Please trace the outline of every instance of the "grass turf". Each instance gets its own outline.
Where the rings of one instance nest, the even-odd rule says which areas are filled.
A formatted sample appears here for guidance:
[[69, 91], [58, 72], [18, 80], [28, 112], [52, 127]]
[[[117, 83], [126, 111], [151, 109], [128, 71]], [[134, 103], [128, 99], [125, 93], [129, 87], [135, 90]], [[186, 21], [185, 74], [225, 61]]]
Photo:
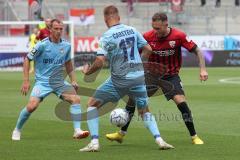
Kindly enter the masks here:
[[[107, 133], [119, 130], [110, 124], [108, 118], [109, 114], [100, 118], [100, 134], [101, 152], [97, 153], [80, 153], [78, 150], [83, 147], [89, 142], [89, 138], [84, 140], [76, 141], [71, 139], [73, 132], [71, 122], [65, 122], [58, 119], [54, 113], [55, 106], [59, 101], [57, 97], [51, 95], [45, 99], [38, 109], [31, 116], [29, 120], [24, 127], [22, 134], [22, 140], [14, 143], [11, 139], [11, 132], [14, 127], [19, 113], [22, 108], [27, 102], [28, 97], [21, 96], [20, 91], [21, 82], [22, 77], [21, 73], [0, 72], [0, 160], [4, 160], [51, 159], [70, 159], [81, 159], [85, 160], [92, 159], [136, 159], [140, 160], [145, 159], [178, 159], [194, 160], [217, 159], [215, 160], [228, 159], [239, 159], [240, 151], [240, 127], [239, 123], [240, 119], [240, 104], [239, 96], [240, 84], [232, 84], [220, 83], [219, 79], [234, 77], [238, 77], [240, 72], [240, 68], [209, 68], [209, 81], [201, 83], [198, 79], [198, 69], [194, 68], [183, 68], [181, 74], [182, 79], [188, 102], [193, 114], [196, 129], [200, 137], [205, 141], [205, 145], [197, 146], [192, 145], [187, 131], [180, 117], [180, 113], [173, 102], [167, 102], [163, 96], [150, 98], [150, 109], [156, 116], [163, 138], [176, 147], [174, 150], [162, 151], [159, 150], [152, 137], [144, 127], [140, 119], [136, 114], [123, 143], [110, 142], [103, 137]], [[90, 84], [83, 82], [81, 74], [77, 73], [80, 86], [90, 86], [95, 89], [108, 76], [108, 71], [104, 70], [97, 79], [96, 82]], [[86, 110], [87, 97], [82, 97], [82, 101], [83, 109]], [[119, 106], [123, 107], [124, 103], [121, 100]], [[87, 128], [85, 121], [82, 128]]]

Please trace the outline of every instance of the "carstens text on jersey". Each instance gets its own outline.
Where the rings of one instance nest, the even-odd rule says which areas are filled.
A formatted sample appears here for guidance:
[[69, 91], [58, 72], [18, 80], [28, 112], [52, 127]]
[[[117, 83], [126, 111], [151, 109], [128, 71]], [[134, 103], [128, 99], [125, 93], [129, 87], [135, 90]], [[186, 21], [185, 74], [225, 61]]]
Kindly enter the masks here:
[[126, 30], [119, 32], [113, 34], [113, 38], [116, 39], [120, 37], [126, 36], [129, 35], [134, 34], [134, 32], [131, 28], [130, 30]]

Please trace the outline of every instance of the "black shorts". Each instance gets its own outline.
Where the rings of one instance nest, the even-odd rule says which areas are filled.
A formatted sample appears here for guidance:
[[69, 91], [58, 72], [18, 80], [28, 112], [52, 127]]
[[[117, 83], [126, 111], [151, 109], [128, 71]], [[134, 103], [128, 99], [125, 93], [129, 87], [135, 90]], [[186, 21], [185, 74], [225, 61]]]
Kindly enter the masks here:
[[147, 85], [148, 96], [150, 97], [155, 94], [155, 96], [157, 95], [164, 94], [167, 100], [174, 99], [172, 98], [176, 95], [185, 95], [184, 91], [181, 84], [181, 80], [179, 76], [180, 75], [171, 75], [162, 77], [156, 76], [150, 74], [146, 74], [145, 77], [146, 87]]

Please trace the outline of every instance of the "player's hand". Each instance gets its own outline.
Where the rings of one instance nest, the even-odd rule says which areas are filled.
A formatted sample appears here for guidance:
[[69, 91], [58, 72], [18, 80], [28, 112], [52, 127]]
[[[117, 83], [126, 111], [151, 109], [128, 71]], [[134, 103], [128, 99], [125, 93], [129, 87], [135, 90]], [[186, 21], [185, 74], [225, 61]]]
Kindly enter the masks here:
[[82, 73], [86, 74], [88, 71], [90, 67], [90, 65], [89, 64], [85, 64], [82, 69]]
[[21, 90], [22, 95], [25, 95], [26, 96], [30, 88], [30, 82], [31, 81], [28, 80], [24, 81], [22, 85]]
[[208, 78], [208, 74], [206, 70], [204, 69], [200, 71], [200, 80], [202, 81], [206, 81]]
[[72, 81], [71, 84], [77, 92], [77, 89], [78, 91], [79, 86], [77, 82], [76, 81]]

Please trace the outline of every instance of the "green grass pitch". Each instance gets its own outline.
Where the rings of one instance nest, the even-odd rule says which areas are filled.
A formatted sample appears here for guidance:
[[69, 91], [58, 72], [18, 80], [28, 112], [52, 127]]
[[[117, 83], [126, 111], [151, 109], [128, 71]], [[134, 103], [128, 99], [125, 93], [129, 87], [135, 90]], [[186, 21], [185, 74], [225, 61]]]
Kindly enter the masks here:
[[[121, 160], [127, 159], [146, 160], [161, 159], [165, 160], [172, 159], [199, 160], [204, 160], [208, 159], [215, 160], [219, 160], [228, 159], [235, 160], [239, 159], [240, 153], [240, 86], [240, 78], [233, 83], [220, 83], [218, 80], [233, 77], [240, 77], [240, 68], [209, 68], [209, 81], [201, 83], [198, 78], [199, 69], [195, 68], [183, 68], [181, 72], [182, 79], [188, 102], [194, 116], [195, 126], [199, 136], [205, 141], [205, 145], [196, 146], [192, 145], [187, 130], [179, 117], [180, 113], [173, 102], [167, 102], [163, 96], [154, 97], [150, 99], [150, 109], [157, 117], [158, 123], [162, 137], [175, 146], [175, 150], [160, 151], [149, 132], [144, 128], [143, 124], [136, 114], [123, 143], [110, 142], [105, 139], [105, 134], [119, 130], [110, 124], [108, 114], [100, 118], [100, 139], [101, 151], [98, 153], [80, 153], [79, 149], [83, 147], [89, 142], [89, 138], [78, 141], [72, 139], [73, 130], [72, 123], [63, 121], [57, 118], [54, 111], [55, 105], [60, 101], [55, 95], [51, 95], [44, 100], [36, 111], [32, 115], [24, 127], [22, 134], [22, 140], [14, 143], [11, 139], [11, 132], [15, 125], [19, 112], [27, 102], [28, 98], [20, 95], [20, 88], [22, 81], [22, 74], [13, 72], [0, 72], [0, 160], [42, 160], [46, 159], [57, 160], [73, 159], [80, 160], [106, 159]], [[93, 84], [84, 83], [82, 79], [82, 75], [78, 70], [77, 74], [80, 86], [97, 86], [106, 79], [109, 71], [104, 70]], [[83, 110], [86, 110], [87, 97], [81, 97], [82, 101]], [[86, 121], [82, 128], [87, 129]], [[118, 106], [124, 107], [123, 101]]]

